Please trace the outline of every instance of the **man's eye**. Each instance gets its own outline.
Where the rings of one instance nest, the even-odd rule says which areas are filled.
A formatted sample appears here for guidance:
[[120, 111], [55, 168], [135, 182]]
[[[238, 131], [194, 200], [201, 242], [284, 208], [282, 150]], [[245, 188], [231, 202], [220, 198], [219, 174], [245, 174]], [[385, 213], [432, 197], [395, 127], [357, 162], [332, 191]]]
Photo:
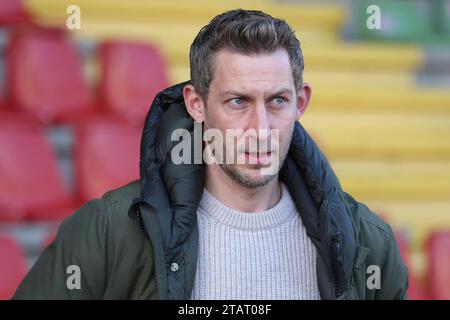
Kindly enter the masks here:
[[229, 103], [233, 106], [241, 106], [243, 103], [243, 99], [241, 98], [233, 98], [229, 100]]
[[282, 104], [286, 102], [287, 100], [283, 97], [276, 97], [274, 100], [275, 103], [278, 104]]

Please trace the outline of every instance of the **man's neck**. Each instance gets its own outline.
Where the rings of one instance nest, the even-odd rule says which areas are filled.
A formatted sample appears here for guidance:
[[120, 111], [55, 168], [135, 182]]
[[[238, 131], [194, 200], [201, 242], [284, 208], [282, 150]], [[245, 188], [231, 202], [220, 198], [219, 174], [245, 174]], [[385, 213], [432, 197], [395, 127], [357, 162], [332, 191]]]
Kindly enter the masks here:
[[227, 206], [233, 209], [244, 212], [261, 212], [269, 209], [275, 206], [280, 201], [281, 195], [281, 185], [277, 177], [273, 179], [264, 186], [253, 188], [249, 188], [241, 185], [226, 174], [221, 168], [216, 165], [208, 165], [206, 172], [206, 188], [216, 198]]

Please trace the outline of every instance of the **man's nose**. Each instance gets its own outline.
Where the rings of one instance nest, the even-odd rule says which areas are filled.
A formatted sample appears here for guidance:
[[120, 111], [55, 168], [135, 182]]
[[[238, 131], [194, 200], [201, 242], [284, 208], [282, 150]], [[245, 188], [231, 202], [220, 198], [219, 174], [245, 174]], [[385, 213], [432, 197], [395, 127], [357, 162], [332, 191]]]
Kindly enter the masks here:
[[254, 106], [253, 111], [250, 116], [250, 119], [249, 128], [252, 129], [256, 130], [257, 133], [260, 132], [267, 135], [270, 130], [270, 125], [269, 118], [268, 116], [266, 107], [264, 103], [258, 103], [258, 104]]

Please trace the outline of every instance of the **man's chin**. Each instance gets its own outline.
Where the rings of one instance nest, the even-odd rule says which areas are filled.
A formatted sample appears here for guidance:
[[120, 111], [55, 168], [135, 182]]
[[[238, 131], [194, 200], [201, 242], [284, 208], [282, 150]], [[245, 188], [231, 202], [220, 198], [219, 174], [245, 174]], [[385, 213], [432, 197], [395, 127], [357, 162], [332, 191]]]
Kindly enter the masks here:
[[261, 187], [267, 184], [279, 174], [266, 175], [262, 174], [264, 168], [267, 168], [271, 165], [253, 164], [248, 164], [246, 165], [220, 165], [221, 169], [230, 177], [236, 182], [241, 185], [248, 188], [254, 188]]

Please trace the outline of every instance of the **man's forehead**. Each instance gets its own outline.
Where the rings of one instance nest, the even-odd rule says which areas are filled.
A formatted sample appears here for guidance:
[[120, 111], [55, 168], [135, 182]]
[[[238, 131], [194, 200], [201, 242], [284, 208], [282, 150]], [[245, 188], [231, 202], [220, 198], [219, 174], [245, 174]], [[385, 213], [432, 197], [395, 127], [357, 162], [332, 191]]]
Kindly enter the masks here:
[[224, 88], [218, 92], [220, 97], [235, 96], [248, 96], [259, 95], [261, 94], [265, 96], [282, 95], [289, 95], [289, 96], [294, 94], [294, 90], [290, 87], [278, 86], [262, 87], [252, 88], [244, 86], [235, 86], [235, 89], [226, 89]]
[[227, 91], [246, 91], [258, 89], [268, 91], [280, 91], [283, 89], [293, 90], [294, 84], [290, 62], [286, 51], [281, 49], [271, 53], [254, 54], [249, 55], [223, 50], [219, 51], [215, 57], [215, 61], [213, 81], [212, 86], [216, 81], [215, 86], [221, 94]]
[[245, 75], [249, 72], [260, 73], [272, 73], [277, 72], [290, 71], [291, 67], [289, 57], [287, 53], [283, 48], [270, 53], [261, 53], [247, 54], [235, 52], [225, 49], [223, 49], [215, 54], [214, 63], [214, 69], [223, 73], [239, 76]]

